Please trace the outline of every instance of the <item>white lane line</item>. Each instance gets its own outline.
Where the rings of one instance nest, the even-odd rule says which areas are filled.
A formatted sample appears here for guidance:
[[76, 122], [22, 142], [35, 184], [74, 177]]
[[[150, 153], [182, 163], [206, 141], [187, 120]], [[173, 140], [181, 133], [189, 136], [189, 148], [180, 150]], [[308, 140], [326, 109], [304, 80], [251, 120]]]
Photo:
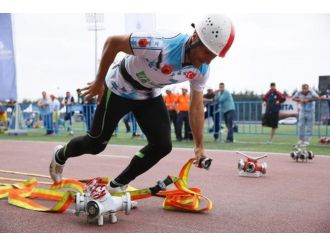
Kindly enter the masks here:
[[102, 157], [106, 157], [117, 158], [121, 158], [125, 159], [130, 158], [130, 156], [118, 155], [110, 155], [104, 154], [100, 154], [96, 156]]
[[[16, 140], [0, 139], [0, 145], [2, 141], [3, 142], [7, 142], [34, 143], [46, 143], [63, 144], [67, 144], [65, 143], [58, 142], [44, 141], [38, 141], [20, 140]], [[249, 153], [259, 153], [263, 154], [265, 153], [273, 155], [288, 156], [290, 155], [291, 149], [286, 153], [271, 152], [255, 151], [242, 151], [240, 152]], [[109, 145], [114, 147], [138, 149], [141, 149], [142, 146], [134, 145], [128, 145], [112, 144], [110, 143]], [[239, 150], [231, 150], [211, 149], [206, 149], [207, 152], [224, 153], [236, 153], [236, 151], [241, 151]], [[191, 151], [193, 152], [193, 148], [174, 147], [172, 151], [176, 150]], [[330, 158], [330, 156], [328, 155], [316, 155], [317, 157]], [[271, 145], [269, 145], [271, 150]], [[236, 145], [234, 144], [229, 144], [232, 145]], [[128, 156], [126, 157], [130, 157], [132, 156]], [[313, 148], [312, 146], [311, 149]]]

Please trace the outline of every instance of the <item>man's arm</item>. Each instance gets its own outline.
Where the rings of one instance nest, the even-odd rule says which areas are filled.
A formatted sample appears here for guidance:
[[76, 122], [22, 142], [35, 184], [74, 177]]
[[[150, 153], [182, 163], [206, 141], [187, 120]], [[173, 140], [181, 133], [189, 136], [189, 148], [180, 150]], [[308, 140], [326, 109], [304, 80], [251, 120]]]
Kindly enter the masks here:
[[311, 92], [313, 99], [312, 97], [312, 101], [316, 101], [321, 98], [319, 96], [313, 89]]
[[279, 103], [281, 103], [285, 101], [286, 100], [286, 96], [282, 93], [278, 91], [276, 91]]
[[228, 96], [227, 92], [225, 91], [219, 94], [219, 102], [222, 103], [227, 100]]
[[328, 100], [329, 102], [330, 98], [328, 95], [324, 95], [319, 97], [321, 98], [319, 99], [324, 100]]
[[262, 97], [262, 101], [265, 102], [267, 101], [270, 93], [270, 91], [269, 91]]
[[199, 163], [200, 159], [203, 157], [205, 157], [204, 152], [203, 136], [204, 120], [204, 115], [203, 96], [203, 92], [195, 91], [191, 86], [191, 95], [189, 113], [189, 120], [194, 140], [195, 146], [195, 150], [194, 148], [197, 163]]
[[104, 84], [105, 78], [110, 66], [113, 62], [116, 56], [120, 52], [124, 52], [128, 54], [133, 54], [130, 44], [130, 35], [120, 35], [118, 36], [112, 36], [107, 39], [104, 45], [100, 63], [98, 71], [96, 77], [94, 81], [90, 83], [90, 85], [82, 89], [83, 93], [82, 96], [86, 96], [87, 100], [91, 100], [94, 96], [98, 96], [98, 101], [100, 101], [103, 94], [104, 88]]
[[292, 100], [299, 103], [300, 101], [299, 92], [296, 92], [293, 97]]

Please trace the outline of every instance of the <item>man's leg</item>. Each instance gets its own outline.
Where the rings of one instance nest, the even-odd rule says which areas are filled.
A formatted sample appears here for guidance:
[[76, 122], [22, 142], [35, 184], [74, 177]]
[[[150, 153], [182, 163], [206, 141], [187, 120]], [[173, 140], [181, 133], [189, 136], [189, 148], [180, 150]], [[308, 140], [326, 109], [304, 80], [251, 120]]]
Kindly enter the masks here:
[[270, 141], [272, 142], [275, 134], [276, 128], [271, 128]]
[[67, 159], [73, 157], [79, 156], [83, 154], [97, 154], [105, 149], [110, 138], [120, 119], [129, 111], [130, 107], [130, 101], [116, 95], [107, 90], [104, 94], [100, 104], [98, 106], [94, 118], [92, 127], [90, 131], [86, 135], [77, 137], [72, 139], [62, 148], [57, 151], [55, 155], [55, 161], [60, 164], [64, 164]]
[[178, 139], [177, 126], [177, 114], [175, 110], [169, 110], [168, 113], [170, 118], [170, 122], [172, 123], [174, 128], [174, 132], [176, 136], [176, 139]]
[[314, 112], [308, 112], [310, 113], [306, 114], [306, 131], [305, 142], [307, 142], [309, 144], [311, 140], [313, 128], [314, 122]]
[[180, 141], [182, 140], [182, 127], [184, 119], [184, 117], [183, 112], [179, 112], [178, 114], [177, 123], [177, 140]]
[[275, 132], [278, 127], [279, 116], [279, 112], [272, 112], [269, 116], [269, 124], [271, 128], [270, 135], [270, 140], [267, 142], [270, 144], [272, 143], [274, 138]]
[[220, 124], [221, 123], [220, 118], [220, 112], [218, 112], [214, 114], [214, 133], [213, 135], [215, 140], [217, 140], [219, 136]]
[[129, 123], [130, 119], [130, 115], [128, 114], [126, 114], [123, 119], [126, 129], [126, 133], [130, 132], [131, 130]]
[[135, 155], [127, 167], [114, 181], [110, 186], [114, 187], [114, 185], [125, 185], [129, 183], [137, 177], [148, 170], [171, 151], [172, 147], [170, 132], [170, 122], [166, 107], [161, 96], [153, 99], [147, 100], [141, 105], [133, 111], [138, 123], [146, 137], [149, 143], [139, 151]]
[[189, 140], [190, 126], [188, 112], [186, 111], [182, 113], [184, 113], [184, 138], [185, 140]]
[[225, 123], [228, 130], [227, 137], [227, 141], [232, 142], [233, 142], [233, 121], [234, 111], [232, 110], [229, 111], [224, 114], [225, 119]]
[[300, 112], [299, 115], [299, 139], [302, 143], [304, 141], [305, 137], [305, 114], [302, 112]]

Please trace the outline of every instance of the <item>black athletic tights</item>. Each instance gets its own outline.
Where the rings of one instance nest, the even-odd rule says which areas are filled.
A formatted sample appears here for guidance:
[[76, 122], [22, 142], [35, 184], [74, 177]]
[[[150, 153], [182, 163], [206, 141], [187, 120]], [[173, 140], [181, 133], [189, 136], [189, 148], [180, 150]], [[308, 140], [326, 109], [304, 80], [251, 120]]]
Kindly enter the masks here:
[[144, 100], [130, 100], [116, 95], [106, 88], [100, 104], [98, 106], [95, 113], [92, 126], [90, 132], [83, 136], [74, 138], [67, 143], [57, 154], [57, 160], [63, 163], [69, 158], [79, 156], [83, 154], [97, 154], [103, 151], [106, 147], [118, 123], [123, 116], [129, 112], [132, 111], [141, 129], [147, 138], [148, 144], [137, 153], [126, 168], [115, 180], [117, 183], [125, 185], [149, 169], [170, 152], [172, 148], [170, 133], [170, 121], [166, 107], [161, 96], [155, 98]]

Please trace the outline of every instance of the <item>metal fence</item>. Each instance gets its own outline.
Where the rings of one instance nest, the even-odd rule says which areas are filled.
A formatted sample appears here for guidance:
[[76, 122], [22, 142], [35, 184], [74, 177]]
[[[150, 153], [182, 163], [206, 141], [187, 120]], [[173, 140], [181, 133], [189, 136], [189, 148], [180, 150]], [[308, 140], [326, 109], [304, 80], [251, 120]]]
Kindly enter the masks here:
[[[262, 101], [235, 101], [235, 109], [234, 124], [238, 133], [245, 134], [265, 134], [265, 129], [262, 125]], [[330, 110], [328, 101], [318, 100], [315, 106], [315, 120], [313, 130], [313, 136], [319, 136], [317, 137], [325, 136], [329, 136], [330, 114]], [[205, 116], [206, 122], [207, 130], [213, 129], [212, 122], [216, 122], [217, 117], [219, 122], [223, 124], [223, 115], [221, 107], [221, 104], [215, 103], [207, 106], [206, 112], [211, 112], [212, 113]], [[276, 133], [280, 135], [298, 135], [298, 121], [299, 119], [297, 114], [295, 123], [286, 122], [285, 119], [279, 121], [279, 127]], [[282, 124], [290, 127], [285, 128], [281, 128]], [[219, 135], [221, 135], [221, 131], [219, 131]], [[210, 110], [213, 107], [214, 111]]]
[[[31, 131], [36, 128], [44, 128], [46, 134], [51, 133], [59, 135], [64, 132], [69, 131], [88, 131], [91, 127], [96, 107], [96, 105], [92, 104], [76, 105], [66, 108], [62, 108], [58, 113], [50, 113], [38, 108], [36, 105], [27, 104], [20, 104], [26, 127]], [[241, 134], [253, 134], [258, 135], [267, 132], [261, 125], [262, 115], [262, 101], [237, 101], [235, 104], [235, 113], [234, 120], [235, 130]], [[315, 113], [315, 121], [313, 131], [313, 136], [329, 136], [329, 126], [330, 122], [329, 105], [327, 101], [320, 100], [316, 102]], [[205, 133], [215, 134], [214, 122], [219, 121], [220, 126], [218, 133], [221, 140], [221, 129], [224, 129], [222, 109], [220, 104], [215, 103], [206, 107], [205, 122]], [[115, 135], [123, 131], [132, 133], [132, 135], [142, 134], [133, 114], [128, 114], [120, 123], [115, 132]], [[280, 124], [276, 133], [280, 135], [298, 135], [298, 123], [287, 125], [287, 128], [281, 128]], [[13, 107], [6, 107], [2, 106], [2, 111], [6, 111], [8, 116], [9, 126], [11, 128], [14, 112]], [[209, 108], [213, 108], [212, 112]], [[127, 125], [130, 126], [128, 130]]]

